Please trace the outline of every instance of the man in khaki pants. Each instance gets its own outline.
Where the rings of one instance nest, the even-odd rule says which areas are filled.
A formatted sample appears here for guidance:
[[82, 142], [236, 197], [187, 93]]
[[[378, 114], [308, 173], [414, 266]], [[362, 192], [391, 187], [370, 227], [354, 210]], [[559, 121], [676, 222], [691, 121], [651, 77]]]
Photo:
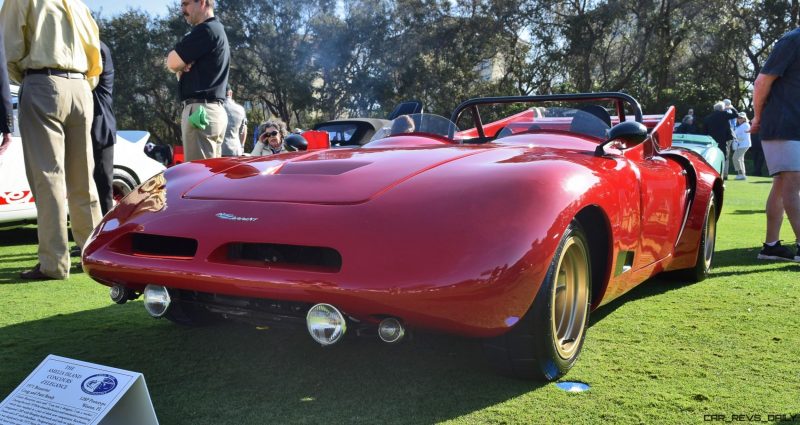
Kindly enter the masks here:
[[21, 84], [19, 104], [19, 119], [27, 177], [34, 195], [38, 213], [39, 263], [32, 269], [21, 273], [22, 279], [65, 279], [69, 277], [70, 265], [67, 232], [67, 212], [70, 217], [73, 235], [78, 246], [83, 247], [101, 217], [97, 194], [92, 175], [94, 165], [90, 133], [93, 111], [91, 90], [102, 70], [98, 28], [88, 8], [79, 0], [5, 0], [0, 11], [0, 24], [3, 28], [8, 70], [11, 79]]

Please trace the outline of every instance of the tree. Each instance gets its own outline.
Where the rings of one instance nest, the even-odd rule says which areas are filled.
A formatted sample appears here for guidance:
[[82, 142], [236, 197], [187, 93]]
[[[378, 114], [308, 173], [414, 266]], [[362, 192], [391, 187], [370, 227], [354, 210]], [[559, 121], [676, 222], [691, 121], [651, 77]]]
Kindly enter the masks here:
[[385, 0], [356, 0], [344, 4], [342, 18], [330, 11], [319, 14], [311, 24], [313, 40], [313, 63], [315, 71], [315, 81], [314, 90], [317, 100], [314, 107], [321, 112], [324, 119], [333, 119], [344, 115], [365, 116], [384, 115], [387, 106], [381, 102], [391, 90], [387, 82], [384, 55], [390, 55], [394, 49], [388, 42], [386, 35], [389, 30], [390, 20], [388, 4]]
[[[347, 116], [384, 116], [403, 100], [420, 99], [427, 111], [447, 116], [456, 104], [470, 97], [580, 91], [625, 91], [639, 99], [646, 111], [662, 112], [671, 104], [682, 110], [693, 107], [703, 115], [717, 99], [729, 97], [739, 106], [748, 106], [751, 86], [776, 40], [798, 23], [800, 0], [604, 0], [355, 0], [344, 2], [333, 0], [217, 0], [216, 13], [226, 27], [232, 55], [229, 84], [249, 109], [251, 122], [272, 116], [294, 125]], [[100, 19], [101, 35], [111, 48], [118, 68], [115, 103], [120, 128], [147, 128], [159, 142], [174, 143], [180, 139], [177, 81], [163, 68], [163, 58], [188, 29], [175, 0], [169, 16], [159, 19], [134, 10], [113, 19]], [[484, 80], [479, 73], [481, 64], [502, 65], [500, 74]]]
[[[164, 68], [164, 59], [168, 51], [171, 50], [180, 33], [175, 21], [155, 19], [148, 14], [140, 11], [130, 10], [114, 18], [107, 20], [98, 20], [101, 37], [110, 48], [115, 66], [114, 106], [119, 128], [145, 129], [150, 132], [153, 139], [162, 143], [171, 144], [180, 143], [181, 135], [179, 120], [180, 106], [177, 96], [178, 91], [176, 78]], [[177, 12], [173, 16], [180, 16]]]
[[[240, 97], [261, 106], [264, 118], [275, 115], [286, 123], [296, 122], [313, 104], [312, 91], [313, 73], [310, 68], [312, 53], [310, 47], [309, 21], [323, 8], [331, 7], [332, 2], [317, 2], [310, 0], [280, 0], [272, 2], [253, 0], [220, 0], [218, 7], [220, 19], [225, 23], [231, 49], [233, 69], [232, 73], [237, 83], [248, 88], [247, 93]], [[227, 22], [236, 22], [229, 27]]]

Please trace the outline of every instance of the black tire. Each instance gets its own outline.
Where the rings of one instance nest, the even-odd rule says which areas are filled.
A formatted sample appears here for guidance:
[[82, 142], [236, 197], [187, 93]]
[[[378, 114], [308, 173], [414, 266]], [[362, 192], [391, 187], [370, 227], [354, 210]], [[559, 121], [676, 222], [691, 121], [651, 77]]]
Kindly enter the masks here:
[[125, 170], [117, 168], [114, 168], [113, 173], [112, 189], [114, 202], [115, 204], [134, 189], [137, 185], [135, 178], [130, 173]]
[[713, 261], [715, 246], [717, 218], [715, 197], [712, 193], [706, 208], [706, 213], [702, 230], [702, 234], [694, 267], [683, 270], [679, 273], [679, 277], [692, 282], [699, 282], [704, 280], [709, 276]]
[[543, 281], [531, 307], [513, 328], [506, 334], [484, 341], [484, 350], [492, 364], [499, 373], [512, 377], [552, 382], [567, 373], [579, 357], [585, 337], [588, 324], [591, 299], [591, 260], [588, 241], [580, 224], [573, 220], [564, 233]]

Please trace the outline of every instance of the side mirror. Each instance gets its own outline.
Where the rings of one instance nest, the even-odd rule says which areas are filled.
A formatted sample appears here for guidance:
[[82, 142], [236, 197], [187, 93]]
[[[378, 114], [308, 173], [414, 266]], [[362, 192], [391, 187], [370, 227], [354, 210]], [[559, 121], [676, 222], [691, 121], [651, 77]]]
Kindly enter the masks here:
[[608, 139], [596, 147], [595, 154], [597, 156], [601, 156], [605, 154], [604, 148], [613, 141], [622, 141], [628, 148], [639, 144], [646, 140], [648, 136], [647, 128], [641, 123], [633, 121], [626, 121], [616, 125], [609, 130]]

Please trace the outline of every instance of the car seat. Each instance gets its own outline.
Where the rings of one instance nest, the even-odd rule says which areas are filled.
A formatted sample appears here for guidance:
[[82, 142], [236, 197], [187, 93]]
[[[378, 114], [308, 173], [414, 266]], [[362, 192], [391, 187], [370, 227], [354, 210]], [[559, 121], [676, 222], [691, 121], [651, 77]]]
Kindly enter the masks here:
[[611, 121], [610, 114], [602, 107], [598, 105], [586, 105], [578, 110], [571, 121], [570, 130], [572, 132], [588, 135], [600, 138], [606, 138], [607, 132], [611, 126]]

